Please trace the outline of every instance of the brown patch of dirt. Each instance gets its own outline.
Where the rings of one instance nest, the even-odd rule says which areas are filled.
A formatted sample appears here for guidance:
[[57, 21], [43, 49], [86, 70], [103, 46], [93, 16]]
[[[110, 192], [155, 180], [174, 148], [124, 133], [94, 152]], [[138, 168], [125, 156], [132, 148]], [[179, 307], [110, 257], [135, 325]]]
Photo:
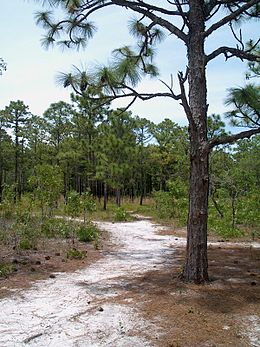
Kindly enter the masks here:
[[[37, 249], [33, 250], [27, 250], [17, 252], [11, 248], [6, 246], [0, 245], [0, 264], [12, 264], [15, 271], [6, 277], [0, 277], [0, 298], [10, 295], [14, 290], [29, 288], [35, 281], [44, 279], [54, 277], [56, 272], [72, 272], [88, 266], [102, 257], [102, 253], [100, 249], [106, 244], [107, 235], [106, 232], [102, 232], [102, 240], [99, 249], [95, 249], [91, 243], [85, 243], [76, 241], [74, 245], [72, 244], [71, 240], [53, 239], [45, 239], [39, 242]], [[76, 249], [86, 253], [84, 259], [67, 259], [67, 251], [75, 247]]]
[[196, 285], [182, 282], [179, 278], [184, 260], [184, 248], [174, 250], [167, 268], [160, 269], [148, 272], [125, 285], [127, 290], [126, 295], [121, 297], [122, 302], [129, 299], [129, 291], [132, 302], [140, 308], [144, 318], [155, 324], [161, 333], [154, 336], [148, 336], [157, 347], [241, 347], [252, 346], [246, 335], [246, 326], [242, 319], [246, 317], [260, 314], [260, 249], [240, 248], [226, 248], [211, 247], [208, 252], [211, 283], [203, 285]]
[[[222, 238], [224, 237], [219, 236], [212, 232], [209, 232], [208, 237], [209, 242], [236, 242], [240, 243], [245, 242], [251, 242], [253, 241], [260, 242], [260, 238], [257, 236], [253, 236], [252, 232], [252, 228], [245, 228], [244, 226], [240, 228], [242, 229], [244, 234], [243, 236], [227, 238]], [[166, 224], [165, 223], [165, 228], [161, 229], [158, 233], [160, 235], [172, 235], [178, 237], [184, 237], [184, 239], [187, 235], [187, 228], [185, 227], [174, 227], [174, 225]]]

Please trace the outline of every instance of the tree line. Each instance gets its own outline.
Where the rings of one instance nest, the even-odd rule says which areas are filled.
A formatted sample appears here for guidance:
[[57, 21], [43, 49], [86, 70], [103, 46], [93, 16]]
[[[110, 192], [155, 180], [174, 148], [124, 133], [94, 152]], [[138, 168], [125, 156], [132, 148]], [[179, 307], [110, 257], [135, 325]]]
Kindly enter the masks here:
[[50, 167], [55, 168], [62, 178], [61, 191], [66, 200], [69, 191], [74, 190], [80, 193], [89, 191], [95, 196], [104, 200], [104, 209], [106, 206], [108, 195], [114, 195], [120, 207], [122, 195], [127, 195], [133, 198], [139, 197], [142, 205], [143, 198], [154, 190], [166, 189], [166, 182], [171, 178], [179, 176], [186, 182], [188, 178], [188, 144], [187, 127], [182, 127], [167, 119], [157, 125], [145, 118], [133, 117], [130, 112], [120, 109], [112, 110], [107, 106], [98, 106], [90, 100], [72, 94], [72, 103], [66, 103], [62, 101], [51, 104], [42, 117], [33, 115], [22, 101], [13, 101], [1, 111], [0, 136], [1, 153], [0, 162], [0, 199], [2, 199], [5, 186], [14, 186], [14, 199], [20, 199], [22, 194], [32, 190], [30, 183], [30, 178], [38, 175], [41, 170], [47, 172]]
[[[12, 188], [14, 202], [20, 200], [23, 194], [32, 193], [38, 199], [48, 201], [53, 208], [62, 194], [66, 201], [72, 190], [80, 194], [89, 193], [98, 199], [106, 210], [108, 198], [115, 200], [117, 205], [121, 205], [122, 196], [127, 196], [133, 200], [138, 198], [141, 206], [145, 197], [153, 196], [156, 202], [159, 217], [180, 218], [185, 224], [187, 216], [188, 187], [190, 171], [189, 160], [190, 152], [188, 131], [187, 127], [179, 125], [167, 118], [157, 125], [147, 119], [134, 116], [128, 111], [121, 109], [112, 110], [109, 106], [101, 106], [91, 100], [72, 94], [71, 103], [59, 102], [51, 104], [42, 117], [31, 114], [28, 107], [21, 101], [13, 101], [1, 111], [0, 146], [0, 200], [2, 201]], [[218, 228], [225, 224], [229, 225], [230, 230], [234, 230], [240, 219], [242, 224], [255, 225], [258, 219], [257, 206], [257, 192], [260, 187], [259, 156], [260, 136], [256, 135], [250, 139], [241, 139], [236, 146], [218, 146], [212, 153], [210, 159], [210, 205], [213, 211], [210, 221], [216, 226], [216, 220], [219, 220]], [[208, 119], [208, 138], [214, 138], [217, 134], [226, 135], [225, 124], [218, 115], [213, 114]], [[227, 215], [231, 221], [227, 223]], [[237, 210], [242, 217], [238, 217]]]

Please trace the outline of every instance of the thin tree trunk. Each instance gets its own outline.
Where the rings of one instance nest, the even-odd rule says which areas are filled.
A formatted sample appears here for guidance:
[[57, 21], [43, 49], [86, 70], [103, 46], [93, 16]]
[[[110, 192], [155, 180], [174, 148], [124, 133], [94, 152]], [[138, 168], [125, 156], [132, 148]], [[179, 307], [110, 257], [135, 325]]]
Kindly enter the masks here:
[[15, 181], [14, 198], [14, 202], [18, 201], [17, 200], [18, 190], [18, 166], [19, 150], [19, 146], [18, 129], [18, 122], [16, 119], [15, 130]]
[[141, 185], [140, 189], [141, 193], [140, 198], [140, 203], [139, 203], [141, 207], [143, 205], [144, 191], [144, 180], [143, 165], [141, 168]]
[[140, 201], [139, 205], [140, 204], [141, 207], [143, 204], [143, 200], [144, 194], [143, 196], [143, 191], [141, 191]]
[[0, 204], [2, 200], [3, 188], [3, 170], [0, 162]]
[[107, 208], [107, 184], [108, 183], [104, 182], [104, 203], [103, 208], [106, 212]]
[[98, 181], [98, 189], [97, 194], [99, 203], [101, 203], [102, 189], [102, 185], [101, 181]]
[[119, 208], [121, 205], [121, 199], [120, 188], [117, 188], [116, 191], [116, 203]]
[[215, 201], [214, 193], [213, 195], [212, 193], [211, 198], [216, 209], [222, 219], [224, 218], [224, 215], [219, 206], [216, 200]]

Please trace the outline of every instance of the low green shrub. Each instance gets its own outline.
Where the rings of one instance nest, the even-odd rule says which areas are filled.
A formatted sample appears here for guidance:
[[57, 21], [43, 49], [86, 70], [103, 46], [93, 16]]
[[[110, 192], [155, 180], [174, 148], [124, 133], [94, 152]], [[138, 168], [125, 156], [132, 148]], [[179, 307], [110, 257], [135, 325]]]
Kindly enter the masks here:
[[153, 193], [153, 197], [155, 201], [156, 206], [156, 210], [158, 218], [163, 219], [168, 219], [173, 217], [173, 205], [174, 203], [169, 192], [161, 191], [162, 190], [158, 191], [154, 191]]
[[42, 223], [41, 226], [41, 231], [43, 235], [49, 238], [54, 238], [58, 237], [65, 238], [69, 238], [71, 233], [71, 228], [72, 222], [64, 220], [65, 219], [55, 218], [45, 218]]
[[114, 221], [118, 222], [127, 221], [128, 217], [129, 217], [128, 214], [123, 207], [119, 207], [115, 209], [114, 216]]
[[233, 228], [227, 221], [215, 221], [210, 229], [212, 231], [216, 234], [225, 239], [231, 238], [235, 238], [240, 237], [244, 235], [244, 233], [241, 229], [235, 228], [237, 227]]
[[89, 223], [79, 225], [77, 231], [77, 237], [79, 241], [84, 242], [89, 242], [100, 239], [99, 238], [99, 230], [95, 224], [91, 222], [87, 222]]
[[72, 248], [67, 251], [67, 256], [66, 254], [67, 259], [84, 259], [86, 256], [86, 251], [82, 251], [75, 248]]
[[15, 271], [15, 266], [11, 264], [0, 264], [0, 277], [6, 277]]
[[26, 239], [21, 239], [18, 244], [18, 248], [22, 250], [29, 250], [34, 248], [35, 247], [34, 243], [30, 240], [25, 238]]

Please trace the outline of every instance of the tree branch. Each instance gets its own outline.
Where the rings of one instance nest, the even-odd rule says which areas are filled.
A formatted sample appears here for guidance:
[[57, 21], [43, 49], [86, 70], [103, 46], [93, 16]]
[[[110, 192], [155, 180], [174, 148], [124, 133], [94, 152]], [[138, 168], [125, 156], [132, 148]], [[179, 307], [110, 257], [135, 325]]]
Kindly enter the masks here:
[[209, 150], [218, 145], [230, 144], [240, 139], [249, 138], [254, 135], [260, 133], [260, 127], [258, 128], [257, 128], [241, 132], [237, 134], [221, 136], [217, 138], [214, 138], [208, 142], [208, 146]]
[[138, 4], [134, 1], [125, 0], [119, 1], [114, 0], [116, 1], [111, 0], [112, 2], [119, 3], [117, 2], [124, 3], [128, 3], [123, 6], [131, 7], [130, 6], [130, 4], [143, 8], [144, 8], [149, 11], [155, 11], [164, 14], [168, 15], [172, 15], [183, 16], [184, 14], [187, 15], [187, 13], [183, 12], [181, 8], [181, 12], [180, 9], [177, 3], [178, 0], [176, 0], [176, 4], [175, 5], [178, 9], [177, 11], [167, 10], [166, 8], [162, 7], [160, 7], [146, 3], [143, 1], [136, 0], [138, 1]]
[[249, 9], [255, 5], [259, 3], [259, 0], [250, 0], [238, 9], [227, 16], [223, 18], [219, 21], [215, 23], [205, 31], [204, 36], [204, 37], [208, 37], [211, 34], [216, 30], [235, 19], [245, 12], [245, 11]]
[[182, 103], [181, 104], [184, 110], [188, 120], [191, 125], [194, 125], [194, 120], [192, 116], [192, 114], [187, 98], [184, 84], [188, 76], [188, 68], [184, 77], [182, 72], [180, 72], [178, 73], [178, 77], [181, 93], [181, 99]]
[[[151, 12], [150, 11], [149, 5], [145, 4], [146, 3], [140, 2], [144, 5], [146, 5], [146, 8], [141, 7], [139, 2], [138, 5], [136, 2], [123, 0], [111, 0], [111, 2], [118, 6], [125, 7], [129, 8], [135, 12], [142, 14], [146, 17], [150, 19], [156, 24], [157, 24], [166, 29], [171, 33], [173, 34], [186, 43], [188, 41], [188, 37], [184, 32], [174, 25], [168, 21], [158, 16]], [[177, 10], [175, 15], [179, 14], [178, 15], [182, 16], [182, 14], [178, 11]], [[163, 13], [161, 8], [157, 8], [157, 11], [159, 11]]]
[[215, 58], [221, 54], [224, 54], [226, 60], [232, 57], [236, 57], [241, 59], [242, 60], [244, 59], [250, 61], [256, 61], [260, 60], [260, 57], [254, 54], [247, 52], [249, 51], [244, 51], [240, 49], [236, 48], [229, 47], [223, 46], [224, 47], [220, 47], [208, 55], [207, 54], [205, 62], [207, 65], [207, 63]]

